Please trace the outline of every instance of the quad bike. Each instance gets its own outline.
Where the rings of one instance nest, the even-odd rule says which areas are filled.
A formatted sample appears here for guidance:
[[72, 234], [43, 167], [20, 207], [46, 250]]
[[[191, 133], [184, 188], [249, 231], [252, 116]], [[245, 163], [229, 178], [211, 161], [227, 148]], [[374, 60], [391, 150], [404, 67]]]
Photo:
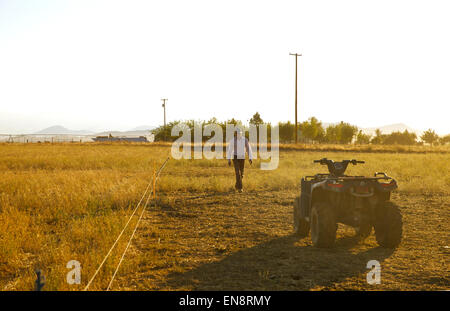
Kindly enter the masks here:
[[324, 158], [313, 162], [328, 166], [329, 174], [317, 174], [313, 176], [306, 176], [301, 179], [301, 195], [296, 197], [294, 203], [294, 233], [300, 237], [307, 237], [310, 231], [313, 245], [319, 247], [330, 247], [334, 245], [338, 222], [354, 227], [357, 235], [361, 239], [368, 237], [374, 227], [377, 242], [381, 247], [394, 248], [400, 244], [402, 233], [402, 217], [399, 209], [394, 203], [390, 202], [390, 192], [397, 188], [397, 181], [383, 173], [375, 173], [374, 177], [354, 176], [344, 175], [345, 171], [350, 163], [354, 165], [366, 162], [354, 160], [344, 160], [338, 163]]

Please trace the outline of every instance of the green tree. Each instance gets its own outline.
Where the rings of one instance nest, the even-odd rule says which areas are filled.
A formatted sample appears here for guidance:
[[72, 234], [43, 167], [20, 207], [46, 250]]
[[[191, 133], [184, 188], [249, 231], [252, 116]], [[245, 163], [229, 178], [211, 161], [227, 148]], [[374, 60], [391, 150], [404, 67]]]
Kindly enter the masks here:
[[351, 143], [353, 139], [357, 132], [358, 128], [355, 126], [348, 124], [350, 123], [345, 123], [341, 121], [340, 125], [339, 123], [340, 137], [340, 143], [344, 144], [348, 144]]
[[233, 117], [232, 119], [231, 119], [227, 121], [226, 120], [226, 124], [234, 124], [235, 126], [237, 125], [241, 125], [242, 127], [242, 121], [234, 119]]
[[219, 124], [219, 122], [217, 118], [213, 117], [204, 124]]
[[416, 140], [417, 136], [415, 133], [410, 133], [406, 130], [403, 132], [393, 132], [390, 134], [385, 136], [382, 143], [385, 144], [392, 144], [407, 145], [411, 145], [416, 144]]
[[340, 123], [335, 125], [331, 125], [326, 129], [325, 138], [327, 142], [331, 143], [335, 143], [346, 144], [351, 143], [358, 130], [356, 126], [351, 125], [348, 123], [344, 123], [342, 120]]
[[264, 124], [264, 122], [261, 117], [259, 113], [257, 111], [252, 117], [249, 122], [251, 124], [257, 125]]
[[372, 144], [383, 144], [384, 140], [386, 136], [387, 135], [382, 134], [381, 130], [380, 129], [376, 129], [375, 134], [371, 141]]
[[340, 135], [339, 130], [337, 125], [330, 125], [326, 128], [325, 135], [325, 141], [329, 143], [335, 143], [335, 144], [339, 143], [340, 139]]
[[301, 138], [305, 139], [309, 142], [315, 142], [319, 141], [323, 138], [324, 134], [324, 130], [322, 126], [322, 123], [318, 121], [315, 117], [311, 117], [309, 120], [304, 122], [300, 124], [300, 128]]
[[[256, 127], [257, 137], [257, 141], [259, 141], [259, 136], [260, 138], [259, 131], [259, 125], [264, 124], [264, 122], [261, 117], [259, 113], [257, 111], [252, 117], [249, 122], [251, 124], [255, 125]], [[268, 141], [270, 138], [271, 137], [268, 137]]]
[[440, 143], [440, 144], [444, 145], [448, 143], [450, 143], [450, 134], [448, 134], [448, 135], [440, 137], [439, 141]]
[[434, 130], [430, 129], [428, 129], [428, 130], [424, 132], [420, 138], [426, 143], [428, 143], [432, 146], [434, 143], [438, 141], [439, 137], [435, 132]]
[[154, 140], [157, 141], [173, 141], [178, 137], [172, 137], [171, 134], [172, 128], [176, 125], [182, 122], [180, 121], [173, 121], [166, 124], [168, 125], [165, 126], [161, 126], [156, 128], [151, 131], [154, 135]]
[[278, 123], [279, 129], [279, 136], [280, 142], [287, 143], [293, 142], [295, 130], [295, 125], [289, 121], [287, 122], [280, 122]]
[[371, 135], [365, 134], [360, 130], [357, 135], [356, 138], [356, 143], [359, 144], [368, 144], [370, 143]]

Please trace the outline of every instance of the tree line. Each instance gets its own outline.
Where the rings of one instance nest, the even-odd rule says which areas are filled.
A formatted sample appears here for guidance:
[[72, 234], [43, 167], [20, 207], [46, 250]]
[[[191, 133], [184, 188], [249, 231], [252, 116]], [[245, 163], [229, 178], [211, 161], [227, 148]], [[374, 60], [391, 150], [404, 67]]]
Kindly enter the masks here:
[[[424, 132], [420, 137], [421, 141], [419, 142], [416, 133], [406, 131], [402, 132], [399, 131], [388, 134], [383, 134], [378, 128], [373, 135], [365, 134], [354, 125], [342, 121], [336, 124], [332, 124], [326, 127], [315, 117], [312, 117], [298, 125], [298, 140], [300, 143], [321, 144], [348, 144], [352, 143], [357, 144], [396, 145], [413, 145], [426, 143], [431, 145], [435, 145], [439, 144], [444, 145], [450, 143], [450, 135], [442, 136], [437, 135], [434, 130], [430, 129]], [[236, 126], [240, 126], [246, 133], [248, 138], [248, 130], [249, 126], [244, 125], [242, 121], [233, 118], [226, 121], [220, 121], [216, 118], [212, 118], [207, 121], [196, 121], [192, 120], [182, 121], [174, 121], [170, 122], [165, 126], [161, 126], [153, 130], [155, 141], [174, 141], [179, 137], [171, 136], [172, 128], [179, 123], [191, 129], [192, 140], [194, 133], [193, 129], [195, 124], [203, 126], [210, 124], [216, 124], [220, 126], [225, 135], [227, 124], [232, 124]], [[288, 121], [286, 122], [278, 122], [279, 134], [280, 143], [292, 143], [295, 139], [295, 124]], [[267, 125], [267, 138], [270, 143], [272, 124], [265, 122], [257, 111], [249, 120], [249, 124], [253, 124], [257, 126], [263, 124]], [[201, 136], [204, 142], [210, 138]]]

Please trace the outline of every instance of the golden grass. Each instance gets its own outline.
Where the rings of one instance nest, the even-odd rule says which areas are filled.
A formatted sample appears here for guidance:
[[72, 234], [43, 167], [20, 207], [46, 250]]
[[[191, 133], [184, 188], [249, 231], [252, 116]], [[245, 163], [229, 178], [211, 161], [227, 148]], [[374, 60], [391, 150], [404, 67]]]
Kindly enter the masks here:
[[[171, 152], [166, 144], [120, 144], [0, 144], [0, 288], [4, 290], [31, 290], [35, 279], [34, 268], [41, 268], [47, 278], [46, 290], [79, 290], [83, 288], [120, 232], [151, 178], [154, 166], [159, 166]], [[165, 212], [148, 212], [139, 235], [119, 274], [118, 289], [151, 289], [196, 288], [179, 282], [170, 283], [170, 274], [183, 273], [213, 259], [217, 260], [265, 241], [258, 229], [235, 225], [246, 215], [235, 212], [246, 202], [232, 194], [229, 200], [227, 194], [233, 187], [233, 171], [224, 160], [170, 160], [159, 180], [158, 191], [163, 199], [161, 205], [183, 209], [190, 207], [177, 222], [167, 221], [166, 226], [162, 221], [168, 217]], [[301, 176], [325, 171], [325, 167], [311, 164], [313, 159], [325, 157], [336, 159], [354, 158], [365, 160], [367, 164], [349, 168], [349, 173], [371, 175], [376, 171], [383, 171], [396, 178], [400, 185], [399, 194], [410, 196], [443, 198], [443, 215], [448, 216], [448, 200], [450, 192], [450, 156], [448, 152], [405, 153], [349, 153], [350, 150], [334, 151], [314, 151], [294, 150], [282, 147], [280, 151], [280, 165], [276, 171], [263, 171], [258, 169], [260, 160], [254, 161], [253, 166], [246, 165], [245, 188], [259, 204], [267, 204], [280, 208], [278, 212], [267, 206], [260, 208], [268, 215], [259, 214], [253, 218], [261, 229], [271, 224], [276, 230], [267, 229], [267, 236], [285, 234], [291, 230], [289, 217], [291, 200], [297, 192]], [[105, 289], [130, 235], [128, 230], [90, 289]], [[177, 257], [177, 243], [184, 243], [177, 236], [189, 236], [189, 231], [206, 225], [193, 222], [196, 216], [209, 223], [206, 235], [196, 234], [198, 246], [185, 245], [180, 249], [204, 251], [203, 255]], [[82, 284], [71, 286], [66, 283], [66, 263], [74, 258], [82, 263]], [[214, 248], [208, 248], [214, 239], [210, 236], [217, 230], [222, 230], [230, 235], [227, 244], [213, 242]], [[138, 277], [136, 270], [141, 271], [150, 278], [146, 281]], [[216, 205], [221, 221], [217, 222], [215, 211], [207, 208]], [[252, 286], [251, 282], [243, 285], [249, 288], [273, 288]], [[149, 276], [144, 267], [156, 272]], [[188, 201], [200, 195], [193, 205]], [[130, 225], [130, 229], [135, 225], [135, 218]]]

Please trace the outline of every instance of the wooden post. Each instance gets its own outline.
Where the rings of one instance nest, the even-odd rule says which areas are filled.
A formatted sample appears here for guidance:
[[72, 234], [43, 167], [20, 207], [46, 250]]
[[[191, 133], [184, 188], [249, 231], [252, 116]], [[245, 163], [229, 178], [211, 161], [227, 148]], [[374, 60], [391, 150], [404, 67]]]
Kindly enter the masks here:
[[45, 278], [42, 274], [42, 271], [38, 269], [38, 270], [35, 271], [36, 275], [35, 287], [35, 291], [41, 291], [42, 289], [45, 284]]
[[298, 139], [297, 134], [298, 130], [297, 111], [297, 93], [298, 95], [297, 87], [298, 83], [297, 76], [297, 64], [298, 56], [302, 56], [302, 54], [296, 54], [298, 53], [292, 54], [290, 52], [290, 55], [292, 55], [296, 57], [295, 64], [295, 141], [296, 145], [298, 143]]
[[154, 161], [153, 164], [154, 162], [153, 169], [153, 194], [154, 206], [156, 209], [156, 165]]

